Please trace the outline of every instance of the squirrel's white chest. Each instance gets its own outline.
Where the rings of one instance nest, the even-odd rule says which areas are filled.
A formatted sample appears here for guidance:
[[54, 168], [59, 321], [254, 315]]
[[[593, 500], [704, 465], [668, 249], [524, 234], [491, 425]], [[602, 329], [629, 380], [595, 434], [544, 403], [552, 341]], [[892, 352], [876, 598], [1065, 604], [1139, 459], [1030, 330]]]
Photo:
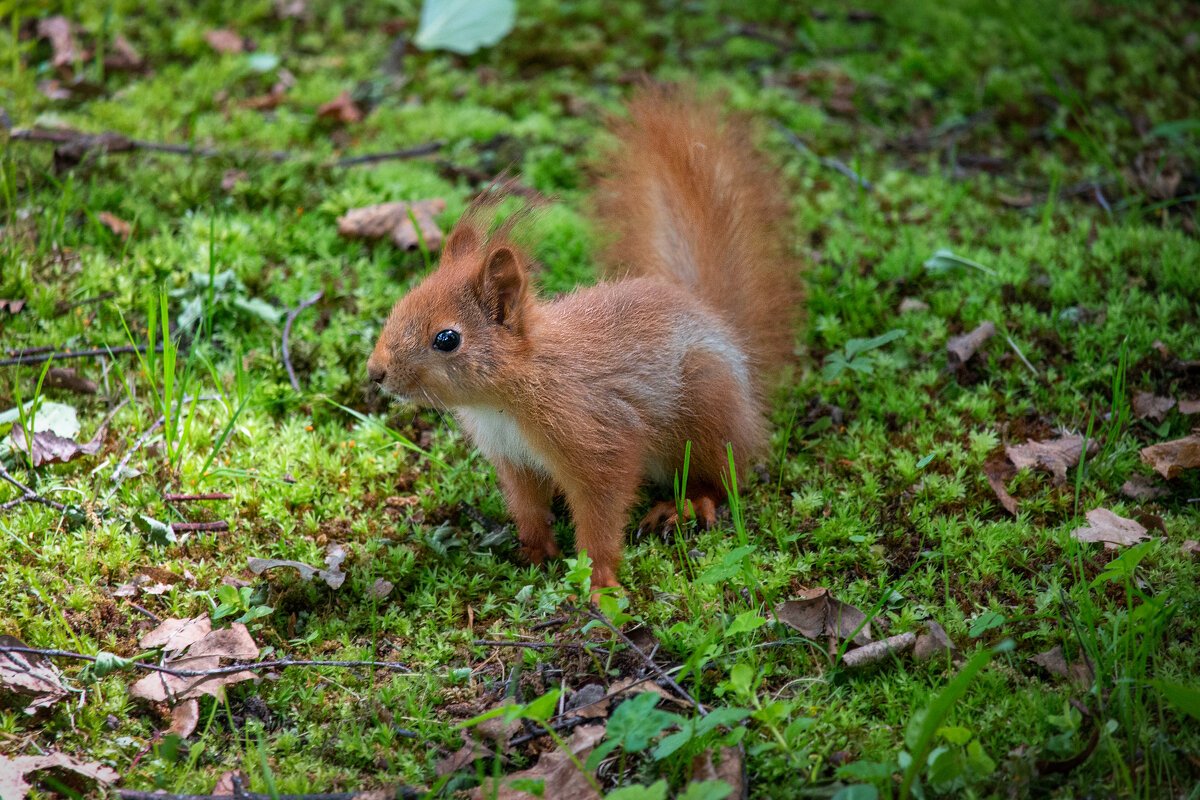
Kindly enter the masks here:
[[454, 408], [454, 413], [471, 436], [476, 446], [491, 460], [503, 459], [515, 464], [530, 467], [544, 473], [548, 471], [543, 459], [532, 447], [517, 425], [513, 415], [489, 406], [464, 406]]

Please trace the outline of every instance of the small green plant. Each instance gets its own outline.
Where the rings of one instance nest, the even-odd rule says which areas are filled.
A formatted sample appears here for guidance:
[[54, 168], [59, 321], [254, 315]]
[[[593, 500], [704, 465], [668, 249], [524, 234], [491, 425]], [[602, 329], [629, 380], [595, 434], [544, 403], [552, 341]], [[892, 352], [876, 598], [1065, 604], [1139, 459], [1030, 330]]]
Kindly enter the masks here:
[[214, 621], [240, 613], [239, 617], [235, 621], [243, 624], [272, 614], [274, 609], [262, 603], [264, 593], [256, 590], [252, 587], [235, 587], [227, 584], [223, 584], [217, 587], [215, 594], [219, 602], [211, 617]]
[[831, 382], [839, 378], [847, 369], [862, 374], [873, 374], [875, 363], [873, 351], [905, 336], [907, 332], [903, 329], [895, 329], [876, 337], [850, 339], [842, 349], [829, 354], [825, 360], [822, 375], [825, 381]]

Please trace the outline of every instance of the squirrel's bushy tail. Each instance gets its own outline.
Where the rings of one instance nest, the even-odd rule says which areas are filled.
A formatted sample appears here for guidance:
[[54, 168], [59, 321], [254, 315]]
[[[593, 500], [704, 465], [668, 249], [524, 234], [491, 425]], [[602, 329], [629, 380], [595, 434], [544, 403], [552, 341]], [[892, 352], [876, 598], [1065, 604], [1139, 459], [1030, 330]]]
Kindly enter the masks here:
[[797, 307], [800, 264], [793, 254], [790, 218], [776, 177], [754, 144], [751, 125], [745, 119], [724, 116], [716, 105], [697, 102], [688, 90], [643, 89], [629, 104], [630, 118], [613, 123], [619, 146], [606, 154], [596, 207], [603, 234], [616, 234], [605, 254], [605, 269], [612, 275], [658, 276], [684, 285], [724, 317], [737, 334], [740, 347], [754, 365], [761, 389], [766, 376], [791, 357]]

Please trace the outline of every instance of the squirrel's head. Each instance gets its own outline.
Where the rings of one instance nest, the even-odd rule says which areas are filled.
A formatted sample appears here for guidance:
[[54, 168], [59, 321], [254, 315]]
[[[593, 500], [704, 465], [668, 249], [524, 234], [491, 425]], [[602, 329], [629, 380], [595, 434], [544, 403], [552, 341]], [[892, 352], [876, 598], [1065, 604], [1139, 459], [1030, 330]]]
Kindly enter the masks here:
[[528, 280], [528, 261], [521, 249], [507, 238], [506, 229], [489, 237], [470, 211], [448, 237], [439, 267], [396, 303], [367, 363], [368, 377], [388, 393], [421, 405], [452, 406], [486, 402], [505, 374], [505, 370], [523, 350], [525, 327], [531, 313], [532, 298]]

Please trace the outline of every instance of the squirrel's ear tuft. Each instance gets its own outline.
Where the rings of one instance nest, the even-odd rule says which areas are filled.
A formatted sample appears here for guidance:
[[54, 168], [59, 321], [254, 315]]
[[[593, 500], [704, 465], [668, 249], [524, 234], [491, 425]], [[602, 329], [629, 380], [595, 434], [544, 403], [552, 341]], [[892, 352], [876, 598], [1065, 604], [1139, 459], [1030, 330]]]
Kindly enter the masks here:
[[501, 245], [487, 253], [479, 278], [479, 296], [485, 312], [497, 324], [513, 326], [518, 320], [519, 312], [526, 299], [527, 284], [526, 269], [520, 254], [511, 246]]
[[453, 259], [467, 258], [479, 249], [481, 238], [480, 234], [472, 220], [462, 219], [452, 230], [445, 243], [445, 255]]

